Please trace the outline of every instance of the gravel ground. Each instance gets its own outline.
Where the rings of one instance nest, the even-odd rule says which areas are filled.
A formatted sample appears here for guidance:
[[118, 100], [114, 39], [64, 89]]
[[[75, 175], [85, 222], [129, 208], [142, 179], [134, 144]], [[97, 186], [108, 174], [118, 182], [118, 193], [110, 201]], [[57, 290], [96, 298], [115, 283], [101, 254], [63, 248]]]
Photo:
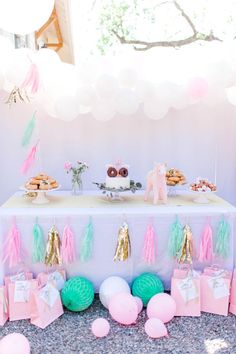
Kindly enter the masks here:
[[[71, 354], [75, 353], [92, 354], [127, 354], [131, 353], [142, 354], [157, 354], [170, 353], [193, 354], [197, 353], [202, 354], [206, 353], [211, 354], [236, 353], [236, 316], [230, 315], [227, 317], [208, 314], [203, 314], [198, 318], [176, 318], [167, 325], [170, 338], [166, 338], [153, 340], [147, 337], [144, 331], [144, 325], [146, 318], [145, 310], [140, 314], [137, 324], [126, 327], [118, 324], [111, 320], [107, 311], [96, 298], [92, 307], [80, 314], [67, 312], [44, 330], [42, 330], [32, 325], [27, 320], [8, 322], [1, 330], [1, 336], [14, 332], [19, 332], [25, 335], [29, 339], [31, 344], [32, 354]], [[106, 338], [100, 339], [96, 339], [92, 334], [90, 330], [91, 323], [96, 317], [107, 317], [111, 325], [111, 332]]]

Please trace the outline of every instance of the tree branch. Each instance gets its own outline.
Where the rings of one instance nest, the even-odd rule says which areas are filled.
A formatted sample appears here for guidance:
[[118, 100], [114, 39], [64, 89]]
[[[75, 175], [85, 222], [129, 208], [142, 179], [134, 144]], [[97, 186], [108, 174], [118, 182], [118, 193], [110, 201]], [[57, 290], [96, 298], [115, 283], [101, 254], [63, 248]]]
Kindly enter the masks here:
[[[209, 34], [205, 34], [198, 32], [193, 23], [189, 17], [176, 1], [172, 1], [176, 8], [180, 11], [182, 15], [188, 23], [192, 30], [193, 31], [193, 35], [186, 38], [180, 40], [162, 41], [158, 41], [150, 42], [142, 40], [127, 39], [124, 35], [120, 35], [117, 31], [113, 29], [112, 32], [117, 38], [121, 44], [126, 44], [133, 45], [135, 50], [139, 51], [143, 51], [148, 50], [154, 47], [173, 47], [175, 48], [180, 47], [199, 41], [206, 41], [208, 42], [217, 40], [218, 41], [223, 41], [215, 36], [211, 30]], [[165, 1], [168, 2], [170, 1]]]
[[190, 18], [181, 7], [176, 1], [173, 1], [173, 3], [177, 9], [181, 12], [181, 15], [185, 18], [189, 25], [192, 29], [194, 34], [196, 35], [197, 33], [197, 31], [194, 24], [193, 23]]

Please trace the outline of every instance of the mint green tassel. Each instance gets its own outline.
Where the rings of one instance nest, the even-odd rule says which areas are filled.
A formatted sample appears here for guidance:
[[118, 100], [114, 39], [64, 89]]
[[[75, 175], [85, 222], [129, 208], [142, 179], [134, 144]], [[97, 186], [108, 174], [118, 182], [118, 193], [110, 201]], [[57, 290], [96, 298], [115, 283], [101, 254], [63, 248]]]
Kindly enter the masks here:
[[41, 262], [45, 261], [44, 260], [45, 252], [45, 245], [43, 233], [41, 227], [36, 223], [33, 228], [33, 246], [32, 259], [34, 263]]
[[177, 217], [176, 220], [171, 226], [171, 229], [169, 241], [168, 246], [168, 251], [170, 256], [175, 258], [181, 248], [183, 239], [183, 228], [178, 219]]
[[229, 253], [229, 249], [230, 233], [230, 227], [228, 223], [223, 219], [222, 219], [219, 224], [217, 231], [215, 247], [215, 254], [225, 259], [228, 257]]
[[25, 130], [22, 138], [22, 145], [23, 147], [27, 146], [30, 142], [30, 140], [34, 130], [36, 121], [36, 113], [35, 111]]
[[87, 226], [86, 227], [83, 238], [82, 243], [80, 258], [81, 262], [85, 262], [87, 261], [91, 258], [92, 254], [93, 238], [93, 226], [91, 218]]

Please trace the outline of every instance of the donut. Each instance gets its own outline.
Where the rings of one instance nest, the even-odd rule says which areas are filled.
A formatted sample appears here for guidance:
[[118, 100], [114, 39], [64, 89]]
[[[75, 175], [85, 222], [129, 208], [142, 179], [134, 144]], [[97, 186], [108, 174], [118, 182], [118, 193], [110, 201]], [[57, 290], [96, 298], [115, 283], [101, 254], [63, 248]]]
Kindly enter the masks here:
[[123, 177], [127, 177], [128, 175], [128, 169], [124, 167], [122, 167], [119, 171], [119, 175]]
[[110, 177], [116, 177], [117, 175], [117, 170], [113, 167], [109, 167], [107, 171], [107, 175]]
[[28, 184], [25, 185], [26, 189], [31, 190], [37, 190], [38, 188], [39, 187], [35, 184], [26, 183]]
[[42, 173], [38, 175], [34, 178], [37, 180], [46, 180], [50, 177], [45, 174]]
[[35, 185], [39, 185], [40, 183], [40, 181], [33, 177], [33, 179], [32, 177], [29, 181], [29, 183]]

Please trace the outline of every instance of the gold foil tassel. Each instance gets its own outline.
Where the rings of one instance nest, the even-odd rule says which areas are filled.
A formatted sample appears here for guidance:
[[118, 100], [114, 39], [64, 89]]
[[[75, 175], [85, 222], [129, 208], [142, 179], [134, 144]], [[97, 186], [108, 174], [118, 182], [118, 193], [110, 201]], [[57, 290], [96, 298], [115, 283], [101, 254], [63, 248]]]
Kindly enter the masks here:
[[61, 243], [59, 233], [55, 226], [54, 226], [49, 230], [48, 235], [48, 239], [46, 247], [45, 264], [49, 266], [51, 266], [59, 264], [59, 265], [62, 263], [60, 253], [60, 247]]
[[117, 244], [114, 257], [113, 260], [116, 261], [123, 261], [127, 260], [129, 256], [131, 251], [129, 233], [128, 225], [125, 221], [120, 227], [119, 229], [118, 238]]
[[193, 238], [191, 229], [189, 225], [185, 225], [183, 229], [183, 239], [181, 247], [178, 253], [177, 259], [179, 263], [192, 263], [193, 251]]
[[22, 90], [18, 87], [14, 87], [12, 91], [10, 93], [8, 97], [6, 102], [5, 103], [9, 105], [9, 109], [13, 103], [22, 102], [27, 103], [25, 102], [30, 102], [30, 100], [26, 91], [27, 90]]

